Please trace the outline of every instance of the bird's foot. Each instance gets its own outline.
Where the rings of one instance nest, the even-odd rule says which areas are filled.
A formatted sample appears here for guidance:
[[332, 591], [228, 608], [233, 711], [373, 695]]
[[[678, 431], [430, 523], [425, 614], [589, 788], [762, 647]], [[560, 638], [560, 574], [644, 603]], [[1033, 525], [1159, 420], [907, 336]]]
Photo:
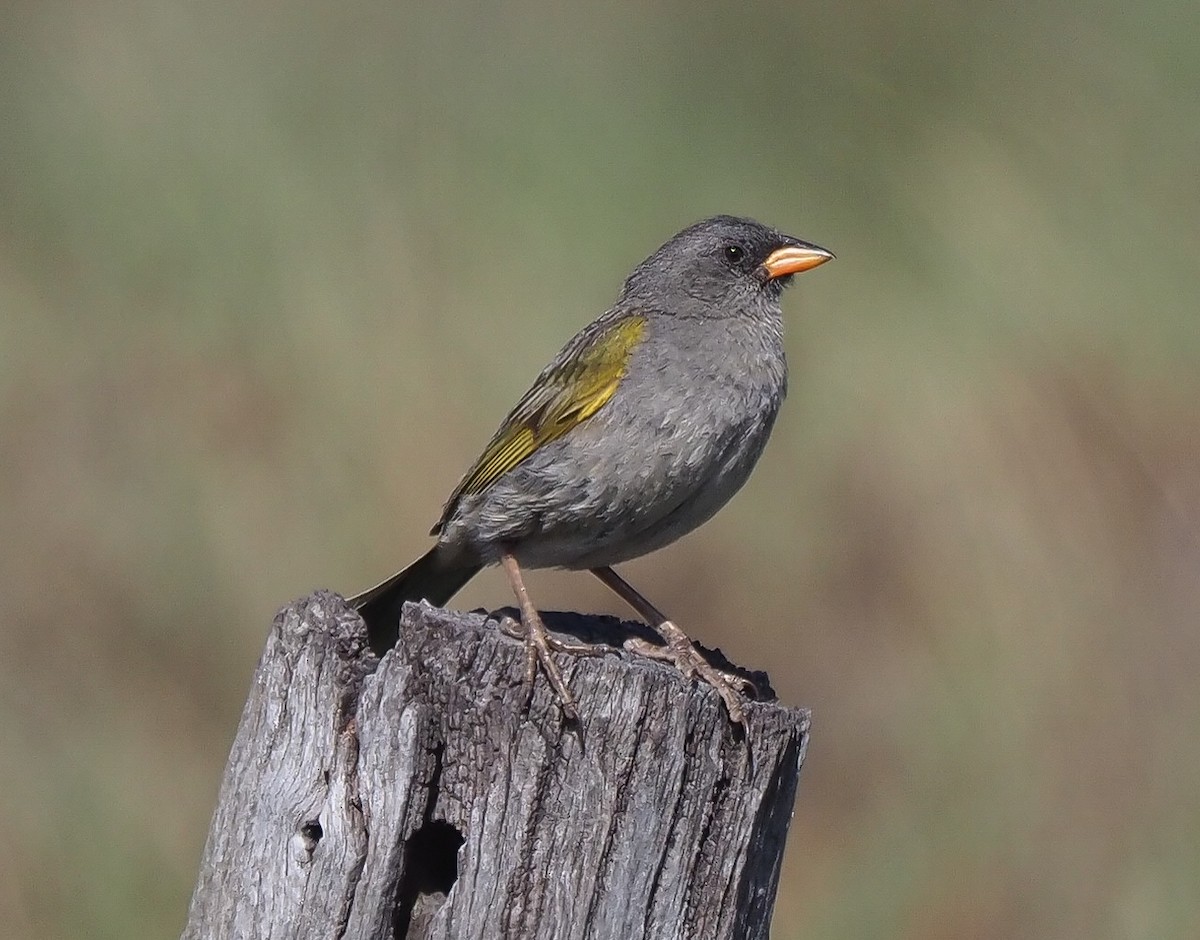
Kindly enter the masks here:
[[526, 708], [531, 700], [539, 662], [555, 693], [565, 717], [574, 722], [578, 717], [575, 701], [563, 678], [561, 671], [550, 653], [557, 652], [578, 656], [596, 656], [612, 650], [604, 645], [568, 641], [559, 639], [548, 632], [539, 615], [534, 612], [531, 617], [527, 612], [520, 623], [507, 615], [500, 619], [500, 630], [510, 636], [524, 641], [527, 660], [525, 680], [526, 694]]
[[743, 728], [747, 728], [743, 694], [758, 692], [753, 682], [743, 676], [717, 669], [708, 662], [682, 630], [671, 621], [666, 620], [656, 626], [665, 641], [664, 645], [653, 644], [639, 638], [632, 638], [625, 641], [625, 649], [653, 659], [672, 663], [686, 677], [695, 676], [715, 689], [723, 700], [731, 720]]

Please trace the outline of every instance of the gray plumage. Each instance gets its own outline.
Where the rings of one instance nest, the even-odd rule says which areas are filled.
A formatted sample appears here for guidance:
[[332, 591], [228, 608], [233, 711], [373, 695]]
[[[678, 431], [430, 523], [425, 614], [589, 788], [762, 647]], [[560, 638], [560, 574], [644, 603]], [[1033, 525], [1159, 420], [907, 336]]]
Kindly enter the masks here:
[[672, 238], [633, 271], [613, 307], [572, 337], [501, 426], [501, 433], [561, 384], [563, 369], [616, 324], [634, 315], [645, 318], [645, 327], [612, 397], [588, 418], [539, 448], [478, 493], [454, 494], [436, 528], [438, 544], [414, 565], [354, 600], [368, 622], [396, 619], [403, 601], [422, 597], [441, 605], [481, 567], [498, 562], [502, 551], [510, 551], [522, 567], [601, 568], [662, 548], [711, 518], [746, 481], [765, 446], [788, 386], [780, 296], [791, 275], [767, 274], [763, 263], [779, 249], [793, 246], [830, 256], [827, 252], [750, 220], [721, 216], [695, 224]]

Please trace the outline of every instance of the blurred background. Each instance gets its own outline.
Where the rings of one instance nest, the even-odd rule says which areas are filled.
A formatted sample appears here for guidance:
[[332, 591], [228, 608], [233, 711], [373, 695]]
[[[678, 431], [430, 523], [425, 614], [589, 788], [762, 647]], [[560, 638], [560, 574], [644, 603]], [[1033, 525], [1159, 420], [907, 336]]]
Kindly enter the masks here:
[[[535, 373], [569, 335], [608, 305], [631, 267], [680, 227], [716, 211], [751, 215], [835, 250], [837, 262], [801, 277], [785, 298], [792, 390], [769, 449], [747, 489], [706, 528], [625, 573], [699, 639], [770, 673], [784, 701], [812, 707], [815, 721], [774, 921], [775, 938], [1188, 938], [1200, 936], [1200, 223], [1200, 7], [1189, 0], [1051, 0], [1022, 10], [984, 2], [609, 5], [328, 3], [16, 0], [0, 7], [0, 819], [0, 933], [17, 938], [160, 938], [181, 929], [224, 762], [273, 612], [316, 586], [358, 591], [421, 552], [445, 495]], [[625, 613], [593, 578], [542, 572], [530, 581], [541, 606]], [[490, 571], [457, 598], [462, 607], [511, 604], [503, 578]]]

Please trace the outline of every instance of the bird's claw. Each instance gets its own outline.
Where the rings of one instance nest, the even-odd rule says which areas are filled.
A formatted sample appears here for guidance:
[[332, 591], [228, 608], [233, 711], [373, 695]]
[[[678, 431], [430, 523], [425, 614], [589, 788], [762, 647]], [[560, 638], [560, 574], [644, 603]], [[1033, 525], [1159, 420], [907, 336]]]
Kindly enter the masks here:
[[600, 645], [566, 641], [553, 636], [546, 629], [540, 617], [525, 618], [521, 623], [509, 616], [502, 616], [499, 627], [503, 633], [524, 642], [526, 650], [525, 693], [525, 708], [531, 702], [539, 662], [554, 691], [564, 715], [569, 720], [574, 721], [578, 719], [576, 704], [557, 664], [551, 654], [557, 652], [578, 656], [602, 655], [607, 649]]
[[709, 663], [680, 629], [668, 621], [659, 628], [665, 635], [666, 642], [662, 645], [654, 644], [638, 638], [630, 638], [623, 643], [626, 650], [657, 660], [671, 663], [686, 677], [690, 678], [694, 676], [714, 688], [723, 700], [731, 720], [746, 730], [747, 726], [743, 695], [746, 691], [757, 695], [757, 689], [753, 682], [744, 676], [718, 669]]

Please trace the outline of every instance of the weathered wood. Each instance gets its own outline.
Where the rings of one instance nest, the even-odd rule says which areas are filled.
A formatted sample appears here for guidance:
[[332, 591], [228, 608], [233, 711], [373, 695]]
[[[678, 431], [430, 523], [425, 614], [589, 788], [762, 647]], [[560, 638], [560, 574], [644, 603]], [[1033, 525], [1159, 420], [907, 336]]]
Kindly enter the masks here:
[[[183, 938], [213, 938], [578, 938], [766, 938], [809, 722], [808, 712], [771, 703], [751, 703], [745, 737], [731, 725], [714, 690], [690, 683], [669, 667], [621, 652], [585, 659], [563, 657], [564, 673], [579, 702], [579, 724], [564, 723], [541, 677], [528, 710], [524, 706], [524, 650], [483, 613], [450, 613], [424, 605], [405, 607], [398, 646], [380, 660], [370, 652], [363, 623], [335, 593], [318, 592], [279, 613], [259, 664], [227, 767]], [[548, 626], [616, 644], [640, 628], [610, 619], [547, 615]]]

